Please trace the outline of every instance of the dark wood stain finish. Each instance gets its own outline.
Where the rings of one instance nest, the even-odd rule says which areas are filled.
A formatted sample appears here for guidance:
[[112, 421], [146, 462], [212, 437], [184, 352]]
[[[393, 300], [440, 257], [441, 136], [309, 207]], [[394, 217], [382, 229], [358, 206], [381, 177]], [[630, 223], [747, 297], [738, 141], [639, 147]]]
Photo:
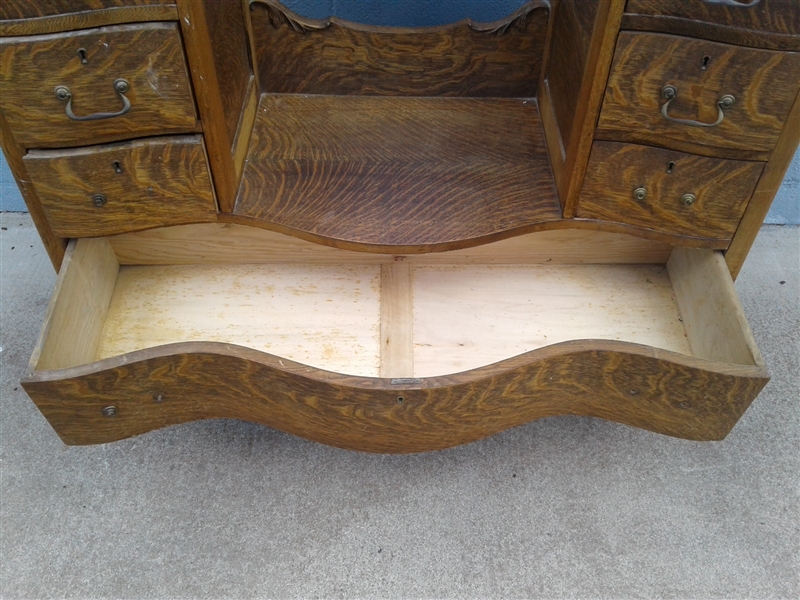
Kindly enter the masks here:
[[[0, 38], [0, 106], [18, 143], [27, 148], [68, 147], [149, 135], [192, 132], [196, 125], [196, 114], [179, 34], [174, 23], [151, 23], [117, 26], [92, 30], [27, 38]], [[130, 111], [123, 116], [93, 121], [74, 121], [65, 114], [66, 103], [55, 97], [54, 88], [67, 85], [72, 94], [72, 109], [76, 115], [83, 116], [99, 112], [116, 112], [122, 108], [122, 101], [112, 85], [117, 78], [124, 78], [131, 84], [126, 96], [132, 105]], [[82, 64], [78, 49], [86, 49], [87, 64]]]
[[[169, 225], [214, 221], [216, 217], [215, 203], [201, 136], [154, 138], [115, 145], [52, 151], [30, 151], [23, 161], [54, 231], [62, 237], [93, 237]], [[93, 196], [99, 193], [106, 197], [106, 203], [100, 208], [93, 203]]]
[[253, 0], [251, 4], [253, 29], [256, 42], [256, 60], [262, 92], [343, 95], [355, 94], [374, 95], [510, 97], [535, 97], [538, 82], [549, 13], [549, 2], [542, 0], [531, 1], [504, 20], [487, 24], [474, 23], [468, 20], [444, 27], [414, 29], [373, 27], [355, 24], [337, 19], [311, 20], [296, 15], [275, 0]]
[[[35, 35], [98, 27], [117, 24], [155, 21], [175, 21], [178, 17], [177, 9], [175, 4], [165, 4], [127, 5], [114, 6], [95, 10], [81, 10], [75, 12], [9, 20], [0, 20], [0, 37], [9, 36]], [[36, 8], [40, 8], [42, 4], [23, 0], [21, 6]], [[4, 5], [0, 4], [0, 11]]]
[[34, 1], [28, 0], [4, 0], [0, 5], [0, 20], [17, 20], [51, 16], [66, 15], [89, 11], [97, 11], [112, 8], [175, 4], [173, 0], [38, 0]]
[[541, 221], [559, 219], [560, 212], [534, 101], [495, 99], [278, 96], [262, 96], [235, 214], [311, 233], [316, 236], [373, 245], [400, 246], [443, 244], [485, 236]]
[[[598, 137], [613, 140], [618, 132], [625, 136], [624, 140], [669, 147], [686, 141], [707, 147], [768, 152], [774, 148], [800, 85], [800, 54], [736, 47], [719, 43], [658, 34], [621, 32], [598, 124]], [[735, 105], [724, 111], [724, 121], [716, 127], [698, 127], [671, 123], [660, 114], [661, 107], [665, 102], [660, 92], [666, 84], [676, 86], [679, 95], [668, 106], [670, 117], [713, 123], [718, 117], [717, 101], [726, 93], [736, 97]], [[710, 59], [704, 71], [702, 62], [706, 56]]]
[[746, 2], [739, 2], [739, 6], [701, 0], [628, 0], [622, 24], [623, 29], [636, 29], [684, 35], [733, 44], [779, 50], [800, 51], [800, 3], [795, 0], [761, 0], [752, 6], [745, 6]]
[[[730, 240], [736, 230], [764, 167], [764, 163], [729, 160], [696, 156], [670, 150], [611, 142], [594, 142], [581, 196], [577, 216], [625, 223], [657, 230], [691, 236]], [[638, 186], [647, 189], [647, 197], [642, 201], [634, 199], [633, 192]], [[680, 199], [688, 193], [694, 194], [697, 200], [687, 207]]]
[[563, 147], [567, 148], [570, 143], [582, 87], [582, 82], [588, 67], [592, 34], [600, 3], [596, 1], [560, 2], [554, 10], [553, 21], [552, 41], [545, 76]]
[[[227, 344], [201, 343], [175, 344], [137, 352], [72, 369], [36, 373], [23, 380], [23, 387], [66, 444], [106, 443], [167, 426], [206, 418], [235, 418], [270, 426], [311, 440], [351, 450], [388, 453], [404, 453], [436, 450], [467, 443], [536, 419], [560, 415], [587, 415], [615, 421], [660, 433], [695, 440], [722, 440], [769, 379], [764, 368], [716, 364], [643, 346], [611, 341], [578, 341], [555, 345], [472, 371], [449, 376], [422, 379], [418, 384], [392, 385], [391, 380], [349, 377], [315, 369], [267, 354]], [[101, 410], [108, 405], [117, 407], [116, 417], [104, 417]]]

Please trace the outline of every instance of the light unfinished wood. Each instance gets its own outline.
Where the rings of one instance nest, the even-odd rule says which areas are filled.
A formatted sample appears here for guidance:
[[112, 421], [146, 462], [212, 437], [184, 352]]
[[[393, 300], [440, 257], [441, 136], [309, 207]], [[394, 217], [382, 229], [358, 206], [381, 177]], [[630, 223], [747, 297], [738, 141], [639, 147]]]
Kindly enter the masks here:
[[70, 242], [51, 298], [40, 339], [30, 361], [30, 371], [38, 371], [71, 367], [94, 361], [119, 269], [119, 265], [107, 240], [98, 238]]
[[100, 359], [170, 343], [195, 341], [222, 342], [244, 346], [309, 365], [351, 375], [379, 376], [380, 290], [380, 268], [368, 265], [331, 265], [321, 266], [288, 264], [284, 265], [240, 265], [121, 267], [96, 358]]
[[[394, 260], [395, 255], [378, 254], [337, 249], [268, 230], [235, 224], [207, 223], [155, 229], [118, 235], [108, 238], [122, 265], [270, 263], [294, 262], [307, 263], [360, 263], [379, 264]], [[499, 264], [562, 263], [607, 264], [616, 263], [643, 263], [664, 264], [669, 257], [671, 249], [668, 245], [623, 234], [585, 229], [564, 229], [531, 233], [471, 248], [446, 252], [408, 255], [403, 260], [413, 264], [455, 264], [488, 263]]]
[[663, 266], [610, 265], [606, 266], [558, 265], [535, 265], [531, 266], [437, 266], [416, 268], [414, 274], [414, 377], [425, 377], [468, 370], [553, 344], [578, 339], [615, 340], [638, 343], [687, 355], [691, 354], [667, 273]]
[[724, 259], [720, 252], [694, 249], [676, 248], [667, 264], [668, 269], [693, 354], [706, 360], [746, 365], [765, 366], [751, 332]]
[[380, 377], [401, 378], [413, 376], [413, 315], [412, 266], [403, 260], [381, 264], [381, 346]]

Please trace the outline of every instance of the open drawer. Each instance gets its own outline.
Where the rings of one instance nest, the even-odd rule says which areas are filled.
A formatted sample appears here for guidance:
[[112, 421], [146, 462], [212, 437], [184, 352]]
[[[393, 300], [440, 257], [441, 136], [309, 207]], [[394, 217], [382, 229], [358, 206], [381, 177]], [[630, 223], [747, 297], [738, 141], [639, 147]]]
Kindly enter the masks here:
[[676, 249], [614, 233], [567, 230], [531, 234], [469, 250], [403, 257], [337, 250], [260, 229], [211, 223], [71, 242], [59, 275], [42, 334], [22, 385], [64, 441], [70, 445], [109, 442], [173, 424], [208, 418], [234, 418], [257, 422], [330, 445], [373, 452], [417, 452], [456, 446], [541, 417], [572, 414], [594, 416], [693, 440], [722, 440], [769, 379], [748, 327], [721, 253], [705, 249]]

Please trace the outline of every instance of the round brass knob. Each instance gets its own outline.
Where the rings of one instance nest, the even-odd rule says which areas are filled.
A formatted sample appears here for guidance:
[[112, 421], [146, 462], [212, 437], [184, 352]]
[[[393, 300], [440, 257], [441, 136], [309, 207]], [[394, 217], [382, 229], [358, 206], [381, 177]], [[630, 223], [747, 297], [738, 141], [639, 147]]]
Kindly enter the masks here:
[[681, 200], [682, 204], [686, 206], [691, 206], [696, 200], [696, 196], [693, 194], [689, 193], [682, 195]]
[[633, 195], [634, 199], [638, 200], [636, 201], [641, 201], [645, 199], [647, 195], [647, 190], [643, 187], [639, 187], [634, 190]]

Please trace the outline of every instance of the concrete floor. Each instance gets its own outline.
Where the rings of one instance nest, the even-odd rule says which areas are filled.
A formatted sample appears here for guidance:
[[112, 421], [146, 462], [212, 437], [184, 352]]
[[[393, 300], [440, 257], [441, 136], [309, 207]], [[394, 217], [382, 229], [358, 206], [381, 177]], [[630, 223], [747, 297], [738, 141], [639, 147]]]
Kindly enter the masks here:
[[66, 447], [18, 385], [36, 340], [54, 280], [52, 269], [27, 215], [3, 214], [0, 236], [1, 304], [0, 497], [1, 536], [0, 596], [7, 598], [492, 597], [601, 598], [799, 598], [800, 589], [800, 228], [765, 226], [736, 285], [773, 379], [724, 442], [689, 443], [590, 418], [564, 417], [541, 420], [467, 446], [425, 455], [387, 456], [361, 454], [326, 447], [244, 422], [210, 421], [184, 425], [104, 446]]

